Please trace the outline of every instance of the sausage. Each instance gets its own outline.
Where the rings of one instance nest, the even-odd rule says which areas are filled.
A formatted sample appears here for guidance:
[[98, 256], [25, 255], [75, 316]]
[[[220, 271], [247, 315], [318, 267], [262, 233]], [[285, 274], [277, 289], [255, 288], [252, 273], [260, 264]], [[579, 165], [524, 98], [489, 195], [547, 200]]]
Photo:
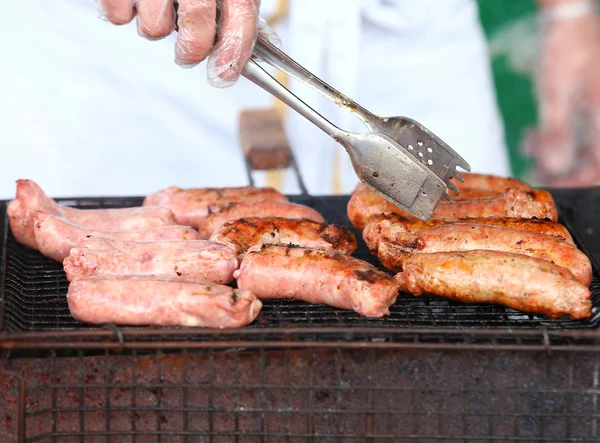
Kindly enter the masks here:
[[60, 205], [45, 194], [38, 184], [31, 180], [17, 180], [16, 198], [9, 203], [7, 211], [12, 232], [18, 242], [32, 249], [38, 249], [35, 240], [33, 215], [36, 211], [43, 210], [47, 213], [64, 217], [72, 223], [94, 229], [125, 230], [147, 229], [168, 226], [176, 224], [174, 216], [170, 209], [156, 206], [101, 209], [81, 209]]
[[79, 238], [94, 236], [118, 240], [135, 241], [199, 240], [199, 234], [191, 227], [177, 225], [134, 231], [93, 230], [73, 224], [64, 218], [41, 211], [37, 211], [34, 215], [34, 230], [37, 247], [42, 254], [56, 261], [62, 262], [67, 257]]
[[80, 238], [63, 262], [65, 272], [69, 281], [81, 276], [124, 276], [129, 275], [150, 276], [227, 284], [233, 280], [233, 273], [238, 267], [237, 259], [229, 248], [219, 244], [202, 240], [133, 242], [92, 236]]
[[404, 263], [402, 272], [395, 276], [401, 284], [401, 290], [416, 296], [423, 294], [433, 294], [457, 301], [471, 303], [494, 303], [525, 312], [543, 314], [557, 319], [567, 314], [573, 319], [588, 319], [592, 313], [591, 293], [587, 286], [581, 284], [568, 270], [547, 261], [513, 253], [480, 250], [464, 252], [443, 252], [415, 255], [407, 259]]
[[462, 183], [456, 180], [453, 181], [458, 188], [461, 195], [464, 190], [475, 189], [493, 191], [501, 193], [510, 188], [526, 191], [532, 190], [532, 187], [528, 184], [518, 179], [485, 174], [461, 172], [464, 182]]
[[372, 217], [376, 215], [387, 213], [393, 213], [407, 217], [413, 218], [412, 215], [396, 206], [377, 194], [360, 182], [351, 195], [347, 207], [347, 216], [351, 223], [357, 230], [362, 231]]
[[482, 225], [461, 223], [443, 225], [412, 233], [398, 233], [393, 243], [381, 239], [378, 249], [378, 257], [385, 267], [395, 272], [402, 270], [404, 261], [416, 254], [440, 252], [456, 252], [474, 250], [488, 250], [517, 253], [545, 260], [570, 270], [577, 279], [586, 286], [590, 284], [592, 279], [592, 269], [590, 260], [584, 253], [571, 244], [552, 236], [529, 231]]
[[[493, 198], [456, 200], [452, 203], [440, 202], [432, 215], [432, 219], [446, 219], [453, 220], [465, 218], [476, 218], [499, 217], [548, 219], [555, 222], [559, 219], [555, 203], [550, 193], [544, 190], [524, 191], [517, 189], [509, 189]], [[360, 186], [353, 193], [347, 206], [347, 212], [349, 220], [358, 230], [362, 231], [372, 217], [376, 215], [390, 213], [397, 214], [407, 218], [416, 218], [410, 214], [387, 201], [365, 186]]]
[[210, 240], [224, 245], [231, 249], [238, 257], [243, 258], [247, 250], [252, 246], [264, 244], [275, 244], [284, 245], [291, 244], [303, 247], [330, 250], [349, 255], [357, 249], [357, 242], [355, 236], [345, 227], [331, 224], [321, 223], [306, 219], [293, 219], [281, 217], [248, 217], [226, 223], [210, 237]]
[[504, 193], [495, 198], [485, 199], [463, 200], [458, 200], [451, 204], [447, 203], [443, 203], [439, 204], [434, 213], [432, 218], [449, 219], [495, 217], [530, 218], [547, 219], [556, 222], [558, 219], [557, 209], [554, 201], [550, 193], [544, 190], [525, 191], [517, 189], [507, 189]]
[[477, 224], [502, 227], [513, 229], [518, 229], [550, 235], [554, 236], [561, 239], [570, 244], [574, 245], [574, 242], [568, 230], [563, 225], [548, 220], [528, 219], [523, 219], [500, 217], [478, 218], [469, 218], [456, 220], [432, 219], [425, 221], [413, 218], [407, 218], [394, 214], [381, 214], [371, 218], [369, 222], [363, 231], [363, 238], [372, 253], [376, 253], [380, 239], [393, 242], [398, 234], [409, 233], [413, 233], [445, 224], [460, 223]]
[[378, 270], [370, 264], [347, 255], [323, 250], [275, 245], [264, 245], [260, 247], [252, 247], [243, 260], [239, 270], [234, 273], [239, 288], [251, 290], [259, 299], [271, 299], [290, 298], [315, 304], [322, 303], [342, 309], [352, 309], [361, 315], [369, 317], [381, 317], [389, 314], [389, 306], [394, 303], [398, 294], [398, 282], [391, 276]]
[[241, 218], [254, 217], [266, 217], [270, 216], [297, 219], [307, 219], [321, 223], [325, 222], [324, 218], [315, 210], [307, 206], [288, 202], [268, 200], [251, 203], [233, 203], [218, 212], [208, 215], [200, 227], [198, 231], [203, 239], [208, 239], [228, 221], [237, 220]]
[[119, 325], [174, 326], [219, 328], [221, 329], [242, 327], [254, 321], [262, 308], [262, 302], [249, 291], [233, 289], [227, 286], [212, 283], [130, 276], [130, 277], [80, 277], [70, 283], [67, 295], [68, 305], [72, 316], [77, 320], [84, 323], [99, 324], [111, 323]]
[[207, 188], [201, 188], [183, 189], [172, 186], [148, 195], [144, 201], [143, 205], [156, 205], [168, 207], [173, 211], [176, 220], [179, 224], [191, 226], [197, 229], [211, 212], [217, 212], [232, 203], [248, 203], [266, 200], [288, 201], [287, 197], [272, 188], [266, 187], [261, 188], [255, 187]]
[[460, 190], [459, 194], [451, 190], [448, 191], [449, 196], [455, 201], [459, 200], [486, 199], [493, 198], [497, 197], [505, 191], [498, 192], [490, 190], [474, 188], [465, 188]]

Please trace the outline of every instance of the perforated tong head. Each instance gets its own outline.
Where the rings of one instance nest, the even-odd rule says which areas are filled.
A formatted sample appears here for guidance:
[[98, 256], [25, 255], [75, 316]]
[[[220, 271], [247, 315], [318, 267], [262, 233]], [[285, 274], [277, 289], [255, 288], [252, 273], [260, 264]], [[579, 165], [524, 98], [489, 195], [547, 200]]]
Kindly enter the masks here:
[[[283, 52], [259, 36], [251, 60], [246, 64], [243, 75], [306, 118], [342, 145], [350, 156], [355, 171], [360, 180], [375, 192], [395, 205], [423, 220], [428, 220], [441, 199], [452, 202], [446, 190], [459, 191], [452, 179], [464, 181], [456, 167], [471, 171], [469, 164], [437, 136], [414, 120], [402, 117], [378, 117], [333, 88], [298, 64]], [[355, 133], [346, 131], [337, 127], [287, 89], [257, 63], [261, 60], [317, 91], [337, 104], [355, 114], [369, 130], [365, 133]]]

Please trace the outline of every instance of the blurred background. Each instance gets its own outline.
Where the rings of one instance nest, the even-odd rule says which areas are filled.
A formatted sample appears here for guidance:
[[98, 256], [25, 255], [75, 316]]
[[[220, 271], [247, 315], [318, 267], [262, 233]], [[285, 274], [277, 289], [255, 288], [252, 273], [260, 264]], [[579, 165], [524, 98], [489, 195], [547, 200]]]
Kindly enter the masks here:
[[[600, 180], [600, 69], [594, 71], [591, 60], [600, 59], [597, 13], [542, 27], [538, 0], [262, 0], [261, 14], [282, 38], [283, 49], [304, 66], [375, 113], [385, 116], [404, 115], [418, 120], [450, 144], [472, 165], [474, 172], [508, 175], [545, 187], [580, 187], [597, 185]], [[139, 37], [135, 23], [117, 27], [99, 19], [93, 0], [34, 0], [4, 3], [0, 23], [0, 144], [0, 199], [13, 198], [16, 178], [35, 179], [51, 196], [143, 195], [164, 187], [240, 186], [248, 183], [240, 145], [238, 121], [240, 111], [274, 109], [280, 117], [310, 192], [316, 194], [350, 193], [357, 181], [346, 153], [326, 135], [243, 78], [232, 88], [218, 89], [207, 85], [204, 63], [192, 69], [182, 69], [173, 62], [174, 35], [154, 42]], [[278, 78], [332, 121], [348, 130], [365, 130], [357, 119], [283, 77]], [[287, 192], [299, 192], [293, 175], [288, 171], [264, 171], [254, 174], [258, 185], [271, 185]], [[541, 102], [571, 92], [578, 99], [592, 97], [587, 114]], [[543, 84], [545, 77], [551, 86], [566, 85], [559, 92]]]

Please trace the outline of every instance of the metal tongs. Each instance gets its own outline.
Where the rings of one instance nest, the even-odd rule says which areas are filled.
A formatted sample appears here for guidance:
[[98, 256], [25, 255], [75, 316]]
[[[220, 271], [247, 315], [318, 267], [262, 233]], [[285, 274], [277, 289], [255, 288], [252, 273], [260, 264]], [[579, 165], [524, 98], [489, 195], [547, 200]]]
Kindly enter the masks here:
[[[449, 188], [458, 194], [458, 189], [450, 179], [454, 178], [463, 183], [463, 178], [457, 170], [457, 166], [467, 171], [471, 170], [470, 165], [444, 142], [416, 121], [402, 117], [381, 118], [368, 111], [309, 72], [272, 44], [259, 36], [252, 57], [245, 67], [242, 75], [296, 111], [329, 135], [344, 147], [350, 156], [355, 171], [360, 180], [375, 192], [392, 203], [421, 219], [428, 221], [441, 198], [451, 203], [453, 201], [446, 192]], [[354, 113], [366, 125], [368, 133], [351, 133], [337, 127], [305, 103], [280, 83], [258, 64], [260, 60], [311, 87], [340, 106]]]

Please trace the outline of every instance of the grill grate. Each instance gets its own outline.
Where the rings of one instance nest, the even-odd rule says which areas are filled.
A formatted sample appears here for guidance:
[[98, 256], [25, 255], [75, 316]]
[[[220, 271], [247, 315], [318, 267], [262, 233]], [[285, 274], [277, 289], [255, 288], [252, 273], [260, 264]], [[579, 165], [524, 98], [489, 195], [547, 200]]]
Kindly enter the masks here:
[[[322, 327], [341, 328], [364, 327], [391, 328], [526, 328], [569, 329], [596, 329], [600, 320], [600, 282], [596, 276], [591, 286], [593, 294], [593, 318], [584, 321], [558, 320], [527, 314], [493, 305], [475, 304], [462, 304], [435, 297], [424, 297], [400, 296], [391, 310], [391, 316], [384, 319], [370, 319], [361, 317], [356, 313], [319, 305], [313, 305], [285, 300], [266, 302], [257, 321], [248, 327], [256, 329], [287, 327]], [[68, 287], [62, 265], [20, 245], [15, 241], [5, 219], [4, 272], [4, 283], [2, 287], [3, 315], [0, 329], [13, 332], [32, 331], [81, 330], [91, 328], [77, 322], [71, 317], [65, 297]], [[328, 222], [350, 226], [346, 214], [347, 197], [341, 196], [316, 197], [296, 196], [290, 200], [308, 205], [321, 212]], [[63, 200], [62, 203], [84, 208], [135, 206], [141, 204], [141, 199], [135, 198], [89, 199]], [[370, 255], [359, 234], [353, 229], [359, 240], [359, 248], [355, 256], [378, 266], [377, 259]]]

